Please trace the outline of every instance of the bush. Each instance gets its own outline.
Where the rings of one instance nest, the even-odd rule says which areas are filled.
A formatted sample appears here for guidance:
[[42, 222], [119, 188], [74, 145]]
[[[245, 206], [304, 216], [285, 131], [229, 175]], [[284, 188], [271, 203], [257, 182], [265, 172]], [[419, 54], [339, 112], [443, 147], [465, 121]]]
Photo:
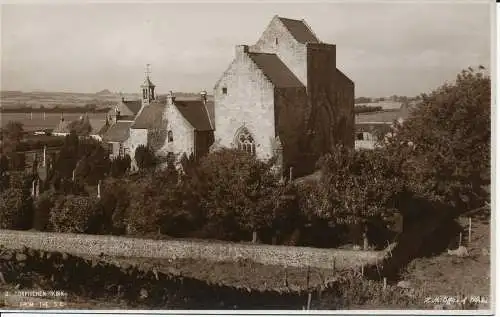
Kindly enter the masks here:
[[153, 167], [157, 162], [157, 159], [152, 149], [147, 146], [143, 145], [141, 145], [136, 148], [135, 155], [135, 160], [137, 164], [137, 166], [141, 169], [145, 169]]
[[33, 228], [39, 231], [44, 231], [48, 229], [50, 217], [50, 213], [52, 209], [55, 205], [57, 198], [56, 194], [52, 191], [47, 191], [43, 193], [36, 199], [35, 204], [33, 224]]
[[33, 212], [32, 199], [23, 189], [11, 187], [2, 192], [0, 195], [0, 228], [3, 229], [26, 230], [32, 227]]
[[131, 159], [129, 155], [126, 155], [122, 157], [117, 157], [111, 161], [110, 168], [110, 173], [112, 177], [118, 178], [124, 176], [131, 166]]
[[69, 195], [59, 197], [50, 213], [50, 224], [52, 229], [57, 232], [82, 233], [95, 233], [99, 232], [103, 219], [101, 211], [97, 206], [97, 198], [92, 197]]

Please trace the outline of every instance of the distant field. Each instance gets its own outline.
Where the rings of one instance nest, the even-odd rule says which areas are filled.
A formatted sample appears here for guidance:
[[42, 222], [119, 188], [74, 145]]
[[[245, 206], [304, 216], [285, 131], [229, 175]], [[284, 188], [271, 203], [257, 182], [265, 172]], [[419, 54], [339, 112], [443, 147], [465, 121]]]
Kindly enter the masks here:
[[[25, 131], [34, 131], [46, 129], [52, 129], [56, 127], [60, 120], [62, 114], [56, 113], [47, 113], [44, 120], [43, 113], [33, 113], [32, 119], [29, 113], [0, 113], [0, 126], [3, 127], [10, 121], [17, 121], [22, 123]], [[91, 124], [93, 128], [97, 128], [103, 125], [105, 121], [105, 113], [90, 113], [89, 116]], [[69, 113], [64, 115], [64, 119], [68, 121], [78, 120], [83, 114], [81, 113]]]

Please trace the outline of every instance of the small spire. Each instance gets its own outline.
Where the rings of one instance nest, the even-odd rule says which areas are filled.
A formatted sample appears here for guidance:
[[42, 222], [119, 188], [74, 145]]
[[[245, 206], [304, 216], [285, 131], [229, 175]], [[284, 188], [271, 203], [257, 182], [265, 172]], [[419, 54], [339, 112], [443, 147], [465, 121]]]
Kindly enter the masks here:
[[146, 68], [145, 75], [146, 73], [146, 78], [149, 78], [149, 76], [151, 72], [150, 66], [151, 66], [150, 64], [146, 64]]

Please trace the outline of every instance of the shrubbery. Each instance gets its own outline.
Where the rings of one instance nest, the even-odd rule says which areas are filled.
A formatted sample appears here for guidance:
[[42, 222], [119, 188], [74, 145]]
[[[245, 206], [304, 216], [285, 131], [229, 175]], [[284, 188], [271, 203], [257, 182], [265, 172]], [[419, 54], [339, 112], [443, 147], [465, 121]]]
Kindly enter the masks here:
[[51, 210], [50, 215], [50, 224], [52, 229], [57, 232], [84, 233], [98, 233], [102, 224], [102, 215], [101, 211], [97, 206], [97, 199], [94, 197], [68, 195], [66, 196], [60, 196]]

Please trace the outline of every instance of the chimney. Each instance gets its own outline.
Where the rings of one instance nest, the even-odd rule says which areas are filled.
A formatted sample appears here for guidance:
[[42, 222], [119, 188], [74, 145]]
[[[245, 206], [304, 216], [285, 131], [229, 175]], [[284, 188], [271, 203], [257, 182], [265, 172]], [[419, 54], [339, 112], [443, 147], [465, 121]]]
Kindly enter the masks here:
[[206, 105], [207, 99], [207, 93], [205, 90], [200, 92], [201, 99], [204, 105], [205, 103]]
[[169, 91], [168, 95], [167, 93], [167, 105], [173, 105], [175, 101], [175, 96], [173, 92], [172, 91]]
[[247, 53], [248, 53], [249, 49], [248, 45], [237, 45], [235, 48], [235, 53], [236, 57], [241, 56]]

